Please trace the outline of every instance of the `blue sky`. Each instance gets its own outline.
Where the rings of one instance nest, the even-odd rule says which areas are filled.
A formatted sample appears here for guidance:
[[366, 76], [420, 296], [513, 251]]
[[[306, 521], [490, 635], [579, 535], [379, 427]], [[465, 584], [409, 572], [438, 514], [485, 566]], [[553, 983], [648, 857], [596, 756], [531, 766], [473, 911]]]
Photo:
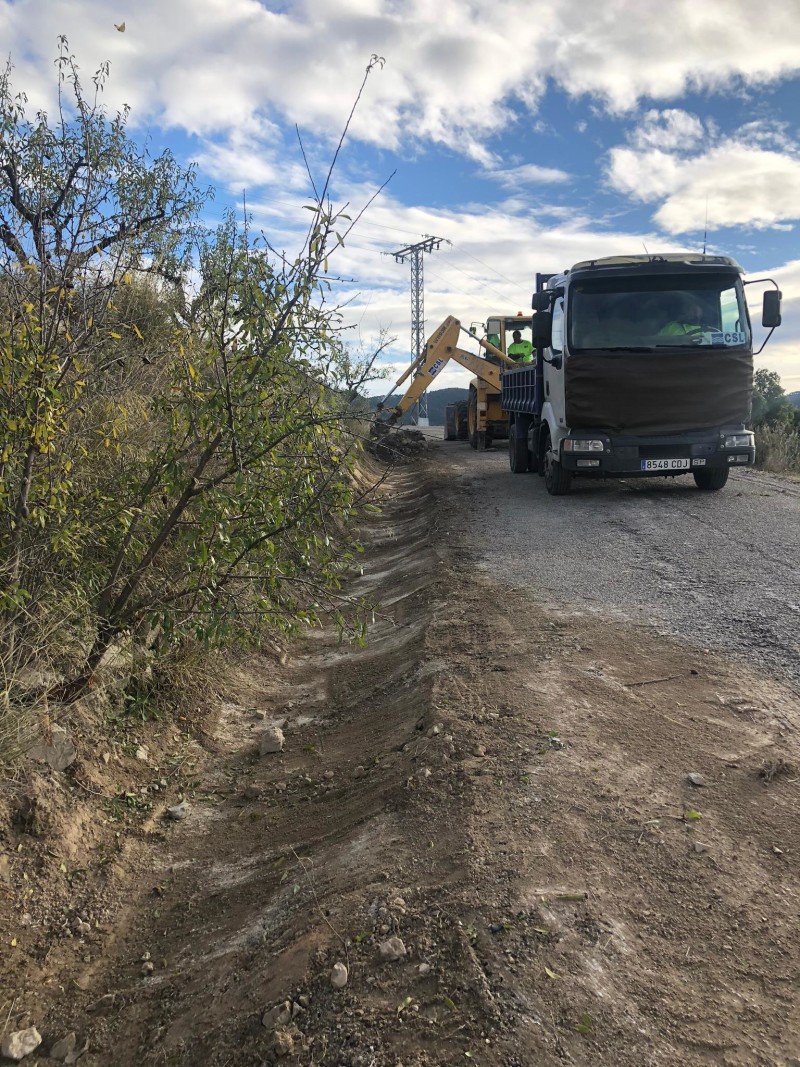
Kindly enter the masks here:
[[[372, 53], [386, 59], [370, 76], [337, 169], [332, 192], [336, 203], [361, 207], [393, 171], [397, 172], [330, 265], [345, 280], [338, 289], [350, 338], [368, 348], [384, 332], [395, 338], [386, 358], [400, 370], [409, 352], [409, 270], [387, 254], [430, 233], [451, 242], [425, 259], [425, 312], [429, 332], [449, 313], [468, 323], [498, 311], [528, 310], [535, 272], [559, 270], [592, 255], [700, 249], [707, 217], [709, 249], [736, 256], [750, 276], [775, 276], [785, 293], [784, 323], [757, 362], [780, 371], [787, 391], [800, 388], [800, 3], [755, 6], [748, 0], [457, 0], [78, 0], [0, 0], [0, 45], [15, 65], [14, 83], [36, 105], [51, 106], [56, 35], [65, 33], [86, 77], [107, 59], [111, 61], [107, 105], [131, 104], [133, 130], [199, 164], [200, 180], [218, 191], [207, 212], [210, 223], [247, 189], [247, 203], [274, 245], [292, 249], [308, 213], [301, 210], [309, 188], [293, 124], [298, 123], [315, 175], [323, 174]], [[454, 369], [441, 374], [439, 385], [464, 384], [466, 375]]]

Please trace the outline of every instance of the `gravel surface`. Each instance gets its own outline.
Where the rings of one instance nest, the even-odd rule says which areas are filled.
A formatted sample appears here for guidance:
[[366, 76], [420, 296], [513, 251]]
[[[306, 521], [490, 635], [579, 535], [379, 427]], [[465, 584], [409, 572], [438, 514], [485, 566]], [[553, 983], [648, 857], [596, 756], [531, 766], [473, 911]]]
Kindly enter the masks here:
[[475, 453], [462, 442], [440, 443], [433, 453], [452, 468], [455, 491], [469, 492], [473, 524], [468, 543], [485, 568], [514, 586], [525, 587], [555, 606], [608, 613], [655, 626], [660, 632], [681, 637], [695, 645], [722, 649], [797, 686], [800, 680], [800, 484], [750, 470], [733, 473], [726, 488], [717, 493], [700, 493], [690, 479], [579, 482], [568, 497], [551, 498], [537, 475], [511, 475], [504, 449]]

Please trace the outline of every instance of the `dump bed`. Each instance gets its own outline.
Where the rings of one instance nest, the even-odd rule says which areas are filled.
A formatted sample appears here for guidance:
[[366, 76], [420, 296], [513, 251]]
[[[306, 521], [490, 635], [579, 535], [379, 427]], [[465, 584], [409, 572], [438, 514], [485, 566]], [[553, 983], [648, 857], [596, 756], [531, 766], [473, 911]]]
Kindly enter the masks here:
[[532, 416], [538, 415], [541, 410], [541, 371], [534, 362], [517, 368], [504, 370], [501, 376], [501, 407], [506, 412], [515, 412], [528, 414]]

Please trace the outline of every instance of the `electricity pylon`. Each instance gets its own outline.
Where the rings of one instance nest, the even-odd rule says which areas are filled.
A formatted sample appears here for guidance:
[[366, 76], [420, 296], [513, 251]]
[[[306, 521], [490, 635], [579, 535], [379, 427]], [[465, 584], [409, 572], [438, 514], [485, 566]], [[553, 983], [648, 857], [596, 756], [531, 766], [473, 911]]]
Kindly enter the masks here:
[[[393, 253], [396, 262], [401, 263], [410, 259], [411, 271], [411, 359], [412, 363], [422, 354], [425, 344], [424, 315], [423, 255], [438, 249], [445, 239], [427, 235], [423, 240]], [[427, 420], [428, 414], [427, 394], [423, 393], [418, 403], [412, 410], [412, 420], [416, 425], [420, 417]]]

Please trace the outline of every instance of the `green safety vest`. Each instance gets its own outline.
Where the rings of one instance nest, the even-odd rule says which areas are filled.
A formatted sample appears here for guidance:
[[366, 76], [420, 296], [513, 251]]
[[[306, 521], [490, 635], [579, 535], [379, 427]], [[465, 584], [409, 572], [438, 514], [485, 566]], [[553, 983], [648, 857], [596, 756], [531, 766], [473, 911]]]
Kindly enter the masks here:
[[659, 331], [661, 335], [689, 335], [703, 332], [702, 326], [695, 324], [682, 323], [677, 321], [674, 321], [669, 323]]
[[507, 354], [519, 364], [527, 364], [532, 362], [533, 358], [533, 347], [531, 342], [525, 340], [513, 343], [508, 347]]

